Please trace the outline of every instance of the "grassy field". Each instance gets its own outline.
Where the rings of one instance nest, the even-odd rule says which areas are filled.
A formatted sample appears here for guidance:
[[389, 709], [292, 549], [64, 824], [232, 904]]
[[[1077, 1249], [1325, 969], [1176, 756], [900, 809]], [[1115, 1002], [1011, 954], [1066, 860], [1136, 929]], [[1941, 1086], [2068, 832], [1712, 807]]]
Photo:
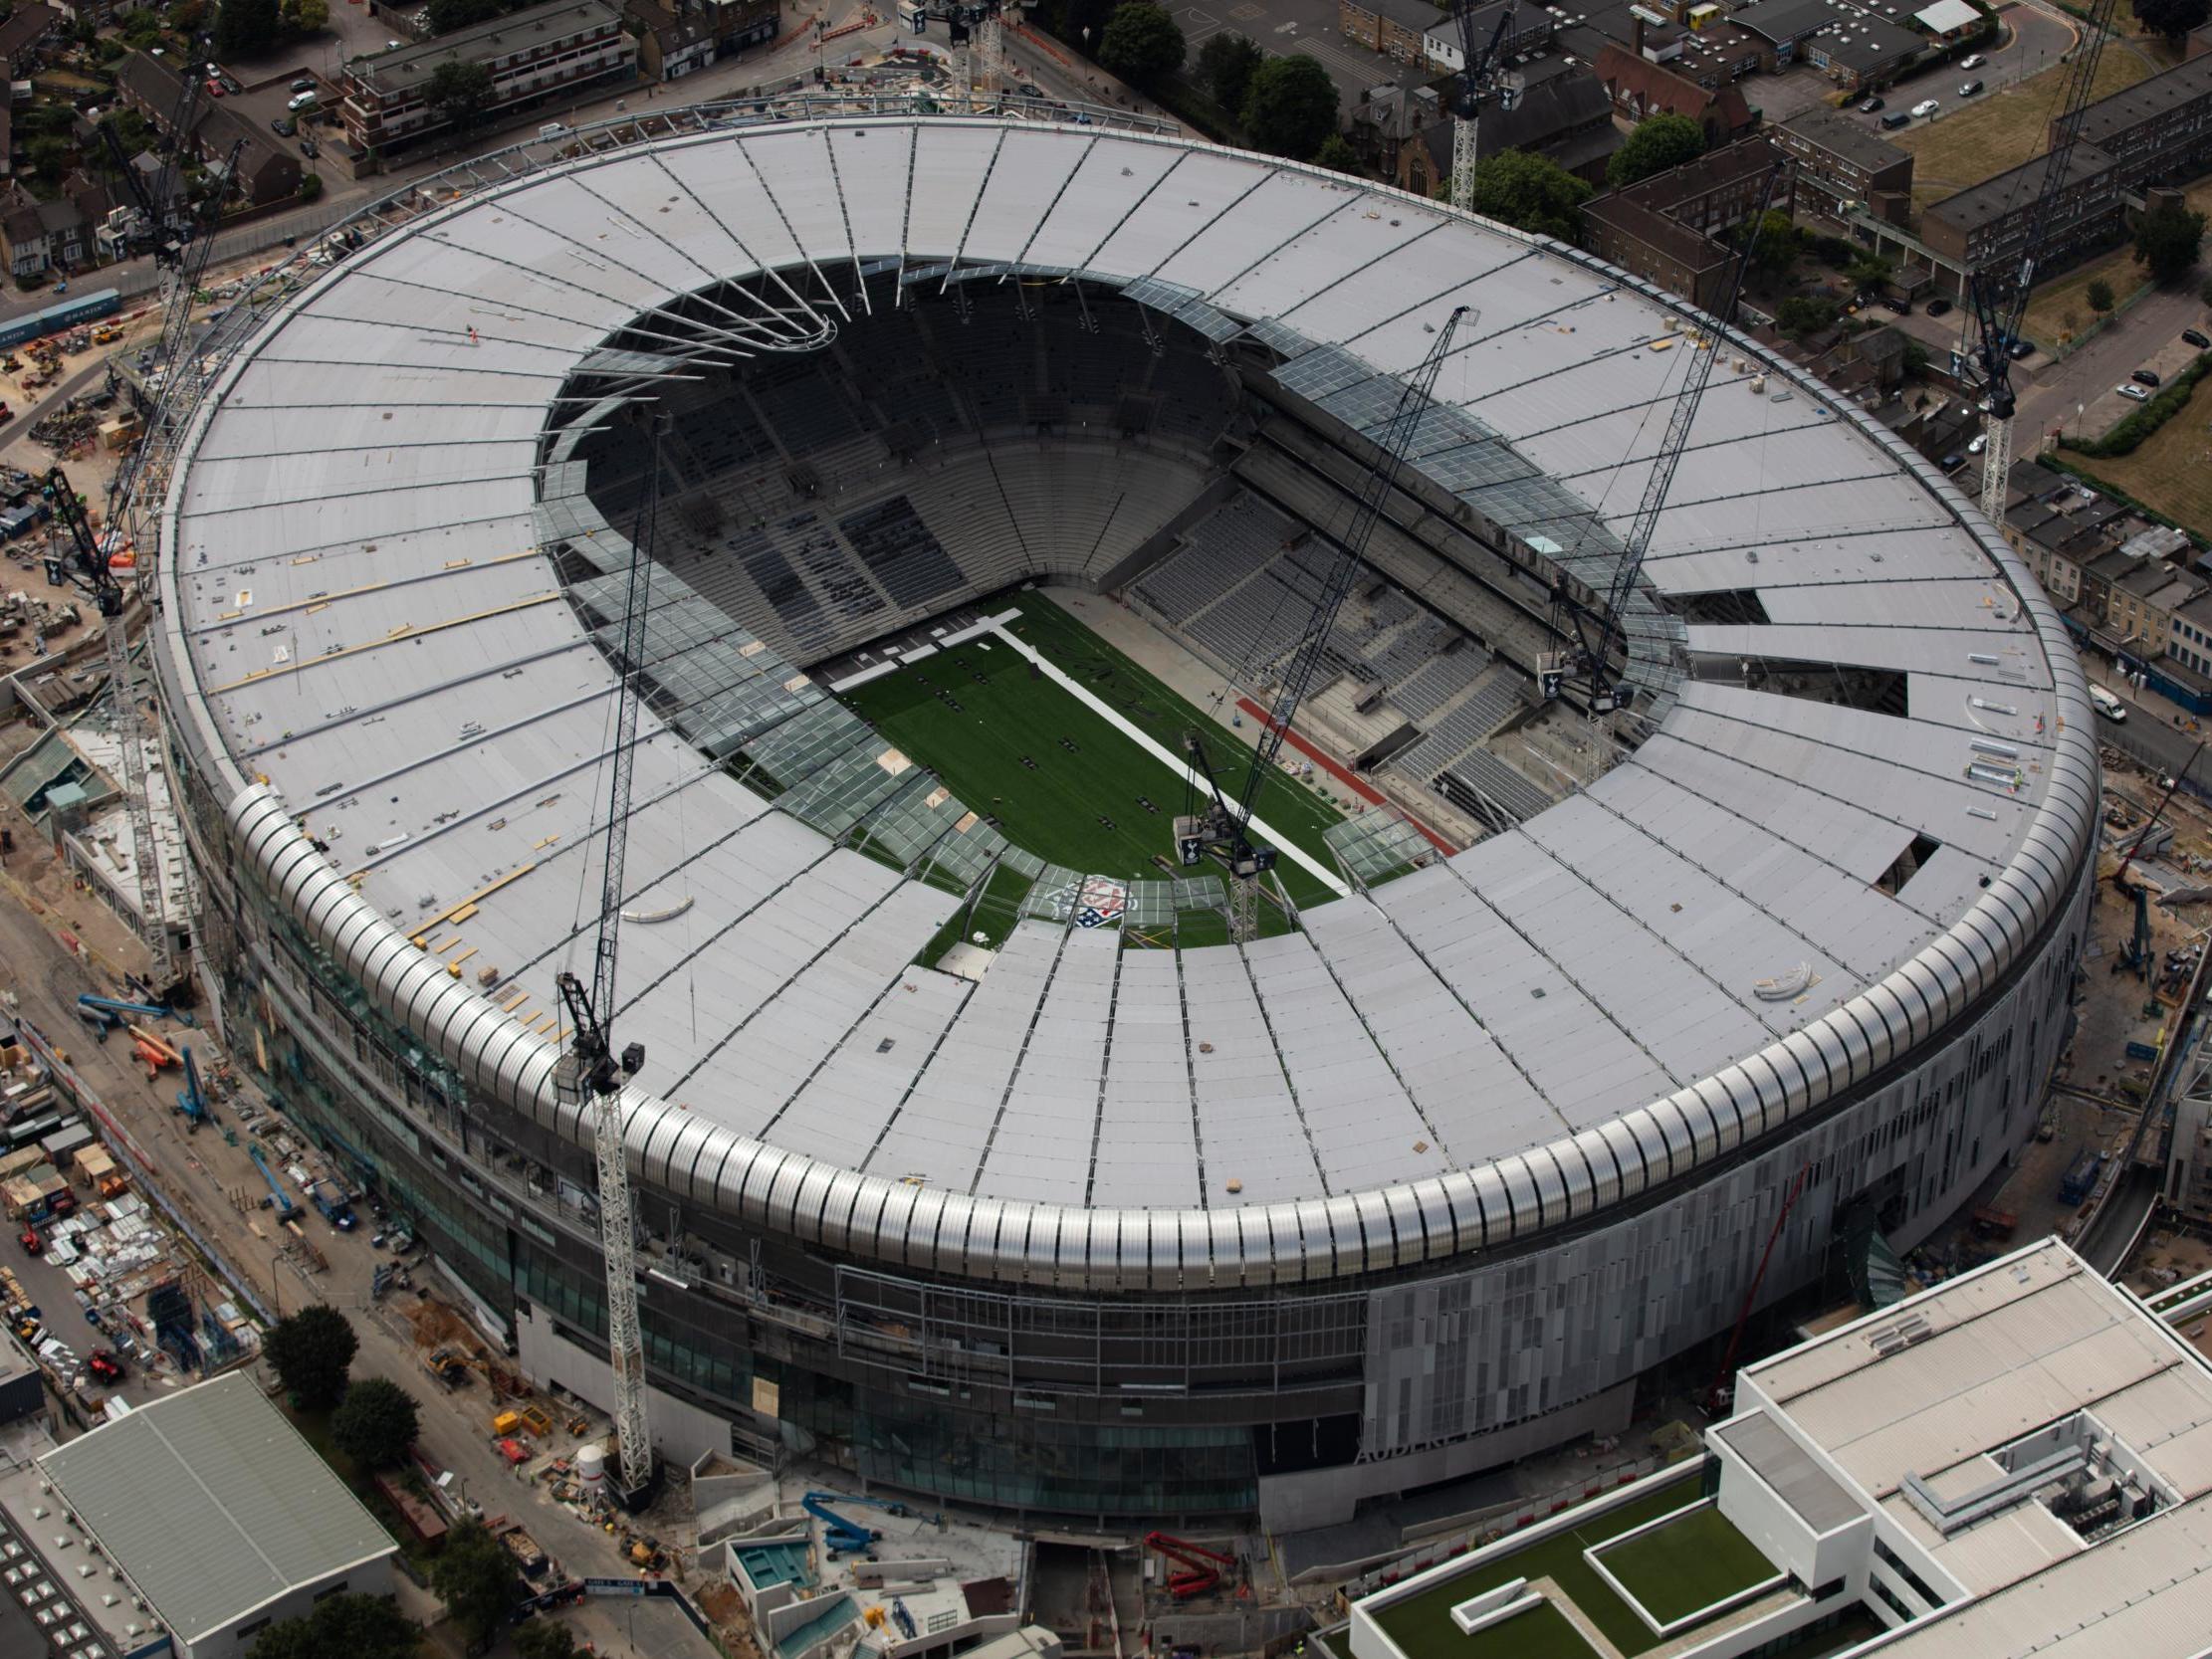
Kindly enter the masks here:
[[[1960, 106], [1952, 81], [1933, 93], [1954, 112], [1889, 134], [1889, 141], [1915, 155], [1913, 196], [1916, 204], [1924, 207], [2029, 159], [2046, 147], [2049, 122], [2057, 110], [2067, 67], [2061, 65], [2011, 87], [1984, 94]], [[2127, 89], [2154, 72], [2137, 52], [2109, 44], [2099, 61], [2094, 96], [2100, 98]]]
[[[1048, 861], [1091, 874], [1157, 877], [1156, 856], [1173, 856], [1172, 819], [1184, 809], [1184, 779], [1048, 679], [1032, 678], [1027, 662], [1001, 644], [979, 639], [844, 693], [844, 701], [978, 811], [995, 816], [1008, 840]], [[1011, 631], [1154, 739], [1178, 752], [1186, 729], [1205, 728], [1229, 789], [1244, 775], [1234, 738], [1049, 602], [1025, 593]], [[1277, 773], [1265, 778], [1256, 813], [1281, 834], [1333, 871], [1321, 831], [1340, 816], [1318, 792]], [[1320, 901], [1330, 890], [1286, 858], [1277, 866], [1285, 886], [1298, 904]], [[983, 928], [998, 939], [1011, 919], [995, 917]]]
[[2047, 350], [2064, 342], [2068, 336], [2067, 317], [2072, 315], [2075, 335], [2086, 329], [2098, 318], [2085, 298], [2090, 284], [2101, 279], [2109, 285], [2116, 307], [2124, 304], [2149, 281], [2144, 268], [2133, 261], [2131, 245], [2124, 245], [2036, 288], [2025, 314], [2023, 332]]
[[1604, 1564], [1660, 1624], [1669, 1624], [1776, 1575], [1774, 1566], [1714, 1506], [1706, 1506], [1603, 1554]]
[[[1376, 1618], [1410, 1659], [1497, 1659], [1541, 1651], [1512, 1642], [1478, 1647], [1459, 1631], [1449, 1617], [1449, 1608], [1477, 1593], [1517, 1577], [1551, 1577], [1618, 1650], [1632, 1659], [1659, 1644], [1648, 1625], [1604, 1583], [1583, 1558], [1583, 1550], [1695, 1502], [1699, 1492], [1693, 1479], [1665, 1487], [1526, 1550], [1514, 1551], [1476, 1570], [1448, 1578], [1436, 1587], [1382, 1609]], [[1500, 1638], [1521, 1633], [1524, 1619], [1513, 1619], [1494, 1632]], [[1558, 1648], [1561, 1655], [1576, 1655], [1588, 1646]], [[1572, 1625], [1559, 1622], [1573, 1636]]]
[[2128, 456], [2094, 459], [2069, 454], [2067, 459], [2196, 533], [2212, 535], [2212, 375], [2198, 382], [2188, 404]]

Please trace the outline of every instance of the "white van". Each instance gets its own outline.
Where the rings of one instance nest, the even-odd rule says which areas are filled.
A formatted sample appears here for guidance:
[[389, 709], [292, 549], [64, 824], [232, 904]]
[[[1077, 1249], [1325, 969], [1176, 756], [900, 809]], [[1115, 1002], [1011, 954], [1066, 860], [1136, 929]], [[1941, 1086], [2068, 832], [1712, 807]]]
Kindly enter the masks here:
[[295, 113], [316, 107], [319, 104], [319, 93], [311, 90], [294, 96], [287, 102], [287, 109]]
[[2098, 715], [2115, 723], [2123, 723], [2126, 718], [2126, 708], [2116, 696], [2101, 686], [2093, 684], [2089, 688], [2089, 694]]

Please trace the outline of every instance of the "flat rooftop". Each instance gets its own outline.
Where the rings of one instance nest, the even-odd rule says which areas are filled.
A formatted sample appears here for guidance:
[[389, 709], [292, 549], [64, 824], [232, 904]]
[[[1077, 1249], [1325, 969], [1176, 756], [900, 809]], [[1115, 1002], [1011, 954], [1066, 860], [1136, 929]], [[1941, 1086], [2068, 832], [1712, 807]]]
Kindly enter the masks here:
[[440, 66], [449, 63], [479, 63], [538, 49], [619, 20], [620, 14], [601, 0], [554, 0], [440, 35], [430, 40], [368, 57], [350, 60], [346, 73], [386, 96], [415, 90], [428, 82]]
[[[156, 1616], [136, 1606], [130, 1587], [102, 1571], [87, 1579], [78, 1570], [91, 1562], [86, 1531], [68, 1522], [34, 1460], [57, 1447], [41, 1420], [28, 1420], [0, 1429], [0, 1651], [12, 1656], [49, 1653], [45, 1633], [56, 1626], [83, 1625], [86, 1635], [73, 1651], [87, 1659], [121, 1659], [149, 1642]], [[16, 1646], [15, 1631], [27, 1624], [34, 1632], [31, 1642]]]

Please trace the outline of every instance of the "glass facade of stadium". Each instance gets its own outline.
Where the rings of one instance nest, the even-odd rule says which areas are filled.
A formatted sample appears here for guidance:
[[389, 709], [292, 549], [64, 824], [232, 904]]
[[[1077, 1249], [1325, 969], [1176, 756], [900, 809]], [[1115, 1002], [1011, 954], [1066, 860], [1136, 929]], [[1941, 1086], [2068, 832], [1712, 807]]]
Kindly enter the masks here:
[[[648, 1364], [658, 1386], [729, 1421], [740, 1454], [781, 1447], [843, 1466], [865, 1480], [950, 1501], [1106, 1522], [1265, 1513], [1279, 1525], [1342, 1515], [1355, 1498], [1458, 1476], [1580, 1433], [1623, 1425], [1636, 1376], [1728, 1329], [1783, 1196], [1802, 1168], [1807, 1183], [1780, 1237], [1762, 1295], [1771, 1301], [1833, 1269], [1846, 1226], [1870, 1218], [1901, 1249], [1940, 1223], [2032, 1131], [2042, 1084], [2061, 1046], [2091, 891], [2087, 872], [2034, 948], [1973, 1015], [1813, 1126], [1606, 1219], [1476, 1261], [1294, 1292], [1081, 1299], [914, 1277], [801, 1249], [641, 1187], [638, 1213], [656, 1241], [642, 1306]], [[604, 1347], [604, 1316], [588, 1155], [470, 1089], [379, 1010], [270, 895], [249, 883], [193, 757], [177, 755], [204, 894], [200, 960], [231, 1044], [300, 1125], [406, 1218], [498, 1330], [527, 1310], [587, 1349]]]

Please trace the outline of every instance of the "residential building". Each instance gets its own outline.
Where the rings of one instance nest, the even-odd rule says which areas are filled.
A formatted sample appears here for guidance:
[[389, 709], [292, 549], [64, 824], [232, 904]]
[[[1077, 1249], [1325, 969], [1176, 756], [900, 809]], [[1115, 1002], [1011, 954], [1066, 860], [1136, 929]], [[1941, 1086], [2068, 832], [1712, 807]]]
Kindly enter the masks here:
[[[1988, 265], [2017, 261], [2027, 241], [2033, 209], [2054, 160], [2047, 154], [1996, 175], [1923, 210], [1920, 240], [1946, 267], [1942, 280], [1954, 293], [1962, 290], [1965, 274]], [[2054, 271], [2111, 240], [2124, 226], [2123, 182], [2117, 164], [2101, 148], [2085, 141], [2074, 148], [2037, 257], [2044, 271]]]
[[96, 1548], [164, 1628], [176, 1659], [237, 1659], [272, 1622], [307, 1614], [318, 1599], [339, 1592], [390, 1594], [395, 1542], [244, 1371], [236, 1371], [145, 1403], [37, 1459], [64, 1512], [44, 1523], [83, 1558]]
[[1926, 36], [1893, 22], [1884, 13], [1828, 0], [1759, 0], [1732, 15], [1732, 23], [1769, 43], [1776, 70], [1798, 62], [1807, 62], [1849, 91], [1888, 85], [1930, 49]]
[[1663, 4], [1656, 0], [1591, 0], [1560, 21], [1555, 37], [1560, 47], [1593, 65], [1609, 43], [1622, 47], [1713, 91], [1767, 67], [1765, 43], [1738, 30], [1716, 6]]
[[201, 99], [189, 133], [175, 134], [169, 126], [179, 103], [181, 80], [165, 63], [145, 53], [134, 53], [117, 67], [116, 89], [119, 101], [141, 113], [163, 137], [176, 140], [198, 163], [220, 165], [236, 148], [239, 159], [232, 192], [255, 206], [284, 201], [297, 195], [305, 172], [298, 155], [227, 104]]
[[451, 125], [448, 117], [429, 104], [428, 90], [438, 68], [451, 63], [481, 64], [494, 78], [486, 118], [491, 125], [509, 124], [552, 101], [571, 102], [582, 87], [633, 79], [638, 47], [622, 27], [620, 14], [604, 0], [553, 0], [547, 3], [348, 64], [340, 117], [353, 148], [386, 154]]
[[[1594, 199], [1583, 209], [1587, 244], [1600, 257], [1710, 310], [1723, 300], [1736, 253], [1729, 234], [1755, 211], [1780, 154], [1763, 135], [1708, 151], [1694, 160]], [[1785, 165], [1769, 204], [1774, 210], [1789, 214], [1795, 205], [1791, 170]]]
[[1715, 91], [1630, 50], [1610, 44], [1601, 51], [1594, 71], [1608, 92], [1617, 113], [1633, 125], [1658, 112], [1682, 115], [1696, 121], [1705, 132], [1708, 145], [1720, 145], [1749, 131], [1755, 119], [1741, 91], [1732, 84]]
[[[1516, 6], [1499, 50], [1508, 60], [1548, 50], [1553, 42], [1558, 20], [1538, 6]], [[1465, 66], [1460, 25], [1454, 16], [1431, 5], [1423, 43], [1423, 59], [1431, 68], [1455, 74]], [[1478, 11], [1473, 19], [1478, 40], [1487, 44], [1496, 30], [1499, 15], [1507, 0], [1495, 0]], [[1340, 29], [1348, 29], [1344, 19], [1359, 7], [1340, 0]]]
[[108, 256], [96, 234], [111, 203], [106, 191], [80, 172], [66, 180], [63, 195], [41, 202], [17, 186], [9, 186], [0, 199], [0, 254], [9, 275], [18, 278], [34, 278], [57, 272], [64, 274], [105, 263]]
[[631, 0], [628, 15], [641, 29], [637, 39], [638, 69], [645, 79], [658, 82], [674, 81], [713, 62], [717, 51], [712, 18], [700, 10], [678, 15], [651, 0]]
[[1768, 129], [1767, 136], [1796, 163], [1799, 208], [1837, 220], [1844, 219], [1847, 204], [1859, 204], [1865, 211], [1893, 224], [1904, 225], [1910, 212], [1914, 156], [1887, 141], [1863, 121], [1824, 105], [1815, 105]]
[[[1439, 25], [1439, 9], [1429, 0], [1338, 0], [1338, 29], [1345, 40], [1404, 64], [1421, 65], [1429, 61], [1425, 37]], [[1495, 30], [1495, 14], [1477, 18], [1478, 29]], [[1485, 10], [1494, 14], [1507, 0], [1497, 0], [1497, 6]]]
[[[2077, 119], [2080, 141], [2095, 145], [2114, 160], [2124, 189], [2194, 178], [2212, 164], [2212, 57], [2200, 55], [2087, 106]], [[2052, 138], [2056, 142], [2060, 121], [2052, 121]]]
[[46, 47], [64, 24], [64, 15], [59, 9], [40, 0], [19, 4], [0, 25], [0, 63], [4, 63], [11, 79], [27, 79], [43, 62]]
[[[1622, 141], [1608, 91], [1593, 74], [1581, 68], [1528, 87], [1514, 108], [1485, 110], [1479, 127], [1480, 150], [1486, 154], [1512, 149], [1541, 154], [1594, 185], [1602, 184], [1607, 162]], [[1453, 142], [1453, 123], [1447, 118], [1430, 122], [1397, 152], [1396, 178], [1401, 187], [1429, 196], [1449, 179]]]
[[2194, 596], [2174, 612], [2167, 646], [2168, 654], [2196, 674], [2212, 677], [2212, 590]]

